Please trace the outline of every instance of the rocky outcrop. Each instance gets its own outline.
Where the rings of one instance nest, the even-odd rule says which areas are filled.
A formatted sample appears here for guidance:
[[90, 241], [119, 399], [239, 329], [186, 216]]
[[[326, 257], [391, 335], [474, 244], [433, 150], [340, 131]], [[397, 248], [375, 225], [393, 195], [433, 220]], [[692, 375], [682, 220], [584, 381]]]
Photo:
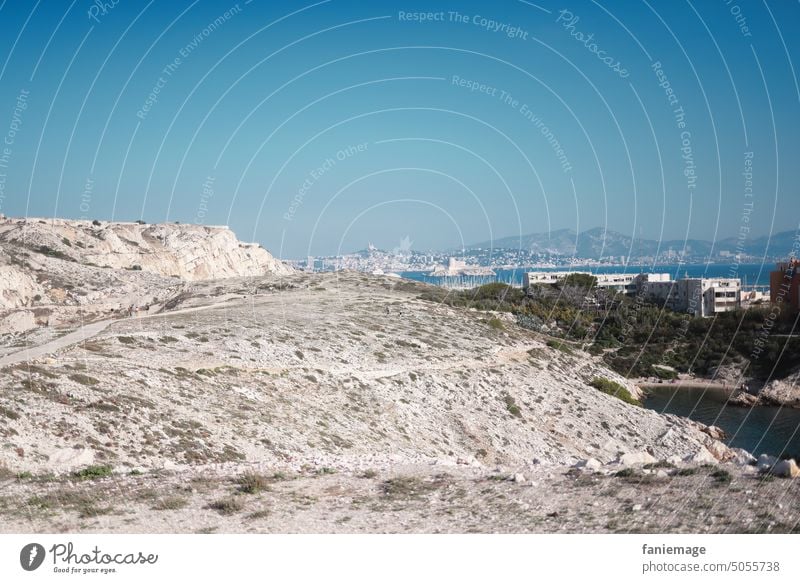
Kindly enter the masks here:
[[786, 478], [795, 478], [800, 477], [800, 469], [794, 459], [786, 459], [782, 460], [766, 454], [762, 454], [756, 462], [758, 470], [763, 473]]
[[776, 405], [795, 408], [800, 408], [800, 369], [796, 369], [790, 374], [784, 378], [769, 381], [758, 393], [758, 397], [761, 404]]
[[0, 249], [0, 309], [12, 309], [28, 305], [33, 297], [44, 295], [44, 291], [32, 274], [11, 263], [10, 256]]
[[230, 228], [176, 224], [105, 223], [58, 219], [6, 219], [0, 225], [0, 246], [6, 246], [18, 252], [24, 251], [35, 261], [37, 255], [84, 264], [116, 269], [138, 270], [168, 277], [176, 277], [191, 281], [292, 273], [291, 268], [275, 258], [258, 244], [240, 242]]
[[728, 400], [729, 405], [741, 407], [753, 407], [759, 405], [759, 397], [741, 389], [738, 389], [731, 394]]

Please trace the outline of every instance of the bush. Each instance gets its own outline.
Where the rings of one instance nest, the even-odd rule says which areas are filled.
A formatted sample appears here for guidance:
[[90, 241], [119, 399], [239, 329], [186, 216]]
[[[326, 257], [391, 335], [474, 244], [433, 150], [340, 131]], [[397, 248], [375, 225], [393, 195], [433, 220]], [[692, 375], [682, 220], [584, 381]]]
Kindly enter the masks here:
[[112, 466], [108, 465], [95, 465], [93, 466], [89, 466], [79, 471], [73, 472], [72, 476], [77, 479], [84, 480], [89, 480], [98, 479], [110, 476], [113, 470]]
[[504, 324], [499, 318], [493, 317], [488, 320], [488, 324], [492, 329], [497, 330], [503, 330], [504, 328]]
[[166, 497], [159, 500], [153, 505], [153, 510], [178, 510], [188, 506], [188, 499], [178, 496], [169, 496], [171, 497]]
[[661, 379], [666, 380], [672, 380], [678, 378], [678, 374], [673, 370], [668, 369], [655, 365], [650, 367], [654, 376]]
[[624, 402], [632, 405], [641, 406], [641, 403], [632, 396], [624, 386], [616, 382], [603, 377], [596, 377], [588, 384], [604, 393], [618, 398]]
[[716, 482], [721, 483], [730, 483], [732, 479], [731, 474], [726, 470], [722, 469], [718, 469], [710, 474], [711, 477], [715, 479]]
[[65, 260], [70, 260], [70, 257], [64, 253], [58, 250], [52, 248], [46, 245], [41, 245], [35, 250], [38, 252], [49, 257]]
[[514, 398], [506, 392], [503, 396], [503, 400], [509, 413], [514, 416], [520, 418], [522, 417], [521, 409], [519, 407], [516, 403]]
[[224, 515], [229, 515], [243, 510], [245, 506], [244, 502], [240, 497], [230, 496], [216, 501], [210, 504], [209, 508], [215, 510]]
[[250, 472], [242, 475], [236, 480], [240, 492], [248, 494], [253, 494], [268, 490], [269, 488], [270, 481], [266, 476], [259, 474]]
[[571, 355], [573, 352], [569, 345], [565, 344], [563, 341], [553, 340], [548, 340], [546, 343], [547, 346]]

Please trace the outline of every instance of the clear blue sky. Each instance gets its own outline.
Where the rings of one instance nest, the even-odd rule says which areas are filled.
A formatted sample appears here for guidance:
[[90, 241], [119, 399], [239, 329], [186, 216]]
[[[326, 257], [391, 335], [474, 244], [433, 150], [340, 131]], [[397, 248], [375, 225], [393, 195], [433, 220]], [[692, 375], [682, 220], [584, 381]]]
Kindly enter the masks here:
[[[498, 2], [265, 2], [117, 1], [107, 3], [0, 0], [0, 155], [0, 212], [13, 215], [230, 224], [244, 240], [257, 240], [281, 257], [327, 254], [375, 245], [392, 249], [407, 235], [416, 249], [443, 248], [504, 236], [566, 228], [581, 230], [599, 226], [650, 238], [726, 238], [749, 226], [751, 236], [797, 228], [800, 215], [800, 95], [796, 73], [800, 73], [800, 5], [796, 2], [692, 1]], [[752, 185], [742, 174], [751, 151]], [[420, 22], [417, 12], [433, 13]]]

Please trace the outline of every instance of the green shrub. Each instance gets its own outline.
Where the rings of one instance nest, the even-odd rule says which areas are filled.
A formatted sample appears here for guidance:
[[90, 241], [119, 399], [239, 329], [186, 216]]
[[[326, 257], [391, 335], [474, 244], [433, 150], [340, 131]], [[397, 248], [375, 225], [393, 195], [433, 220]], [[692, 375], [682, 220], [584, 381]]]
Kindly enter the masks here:
[[102, 478], [110, 476], [112, 474], [113, 470], [112, 466], [108, 465], [92, 465], [94, 466], [89, 466], [79, 471], [73, 472], [72, 476], [77, 479], [84, 480], [90, 480]]
[[655, 365], [651, 367], [652, 375], [664, 380], [672, 380], [678, 378], [678, 375], [676, 371], [668, 369]]
[[503, 400], [509, 413], [514, 416], [520, 418], [522, 417], [521, 409], [519, 407], [515, 402], [515, 399], [509, 394], [505, 393], [503, 396]]
[[548, 340], [546, 343], [547, 346], [568, 354], [572, 355], [573, 351], [570, 346], [562, 341], [556, 340]]
[[624, 402], [632, 405], [641, 406], [640, 402], [632, 396], [624, 386], [616, 382], [604, 377], [596, 377], [588, 384], [606, 394], [616, 397]]
[[732, 475], [727, 470], [723, 469], [719, 469], [709, 474], [716, 482], [721, 483], [730, 483], [732, 480]]
[[499, 318], [493, 317], [488, 320], [488, 324], [492, 329], [497, 330], [503, 330], [504, 328], [504, 324]]

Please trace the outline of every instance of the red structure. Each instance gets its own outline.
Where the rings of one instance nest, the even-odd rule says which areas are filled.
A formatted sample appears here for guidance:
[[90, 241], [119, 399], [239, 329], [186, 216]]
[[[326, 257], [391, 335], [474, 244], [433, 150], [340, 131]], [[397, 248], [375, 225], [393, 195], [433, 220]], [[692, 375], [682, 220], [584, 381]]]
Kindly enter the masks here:
[[800, 310], [800, 260], [794, 258], [786, 262], [777, 263], [777, 270], [770, 273], [770, 301], [774, 304], [789, 304], [796, 310]]

